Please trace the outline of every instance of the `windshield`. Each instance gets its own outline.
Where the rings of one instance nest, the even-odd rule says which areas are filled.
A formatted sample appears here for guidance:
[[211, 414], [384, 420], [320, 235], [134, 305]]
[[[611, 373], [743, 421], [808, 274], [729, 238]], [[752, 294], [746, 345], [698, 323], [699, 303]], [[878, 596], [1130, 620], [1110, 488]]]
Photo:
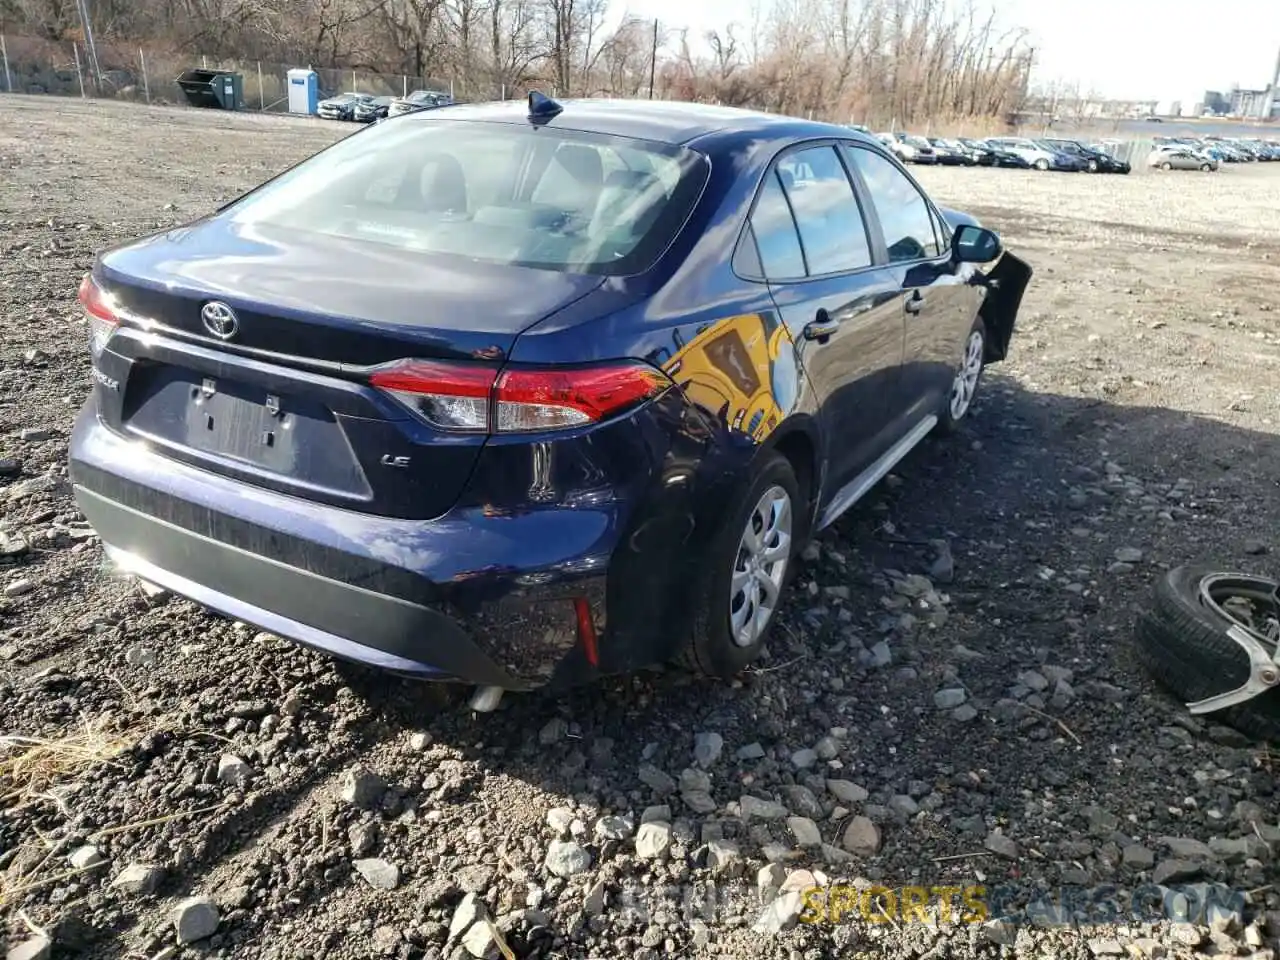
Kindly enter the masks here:
[[684, 224], [707, 178], [706, 158], [686, 148], [560, 129], [413, 117], [374, 126], [323, 151], [227, 208], [226, 215], [243, 226], [263, 225], [488, 262], [593, 274], [622, 275], [644, 271], [661, 255]]
[[930, 147], [929, 142], [922, 137], [914, 136], [908, 136], [904, 138], [906, 143], [919, 148], [926, 148]]

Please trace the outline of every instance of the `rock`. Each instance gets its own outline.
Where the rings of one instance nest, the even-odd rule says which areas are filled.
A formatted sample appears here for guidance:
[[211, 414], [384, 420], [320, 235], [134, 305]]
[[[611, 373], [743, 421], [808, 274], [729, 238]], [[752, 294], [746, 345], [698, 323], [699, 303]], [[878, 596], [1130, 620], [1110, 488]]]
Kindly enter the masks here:
[[358, 823], [352, 825], [348, 830], [348, 839], [353, 857], [363, 857], [373, 851], [377, 844], [379, 831], [377, 825], [373, 823]]
[[1102, 938], [1093, 938], [1088, 941], [1088, 946], [1091, 952], [1096, 956], [1125, 956], [1125, 951], [1121, 944], [1116, 939]]
[[1269, 547], [1265, 542], [1258, 540], [1249, 540], [1244, 543], [1243, 549], [1246, 554], [1257, 556], [1264, 555], [1269, 552]]
[[565, 739], [569, 731], [569, 724], [564, 718], [556, 717], [548, 721], [540, 730], [538, 736], [539, 743], [544, 746], [551, 746]]
[[988, 836], [984, 842], [984, 847], [999, 856], [1009, 859], [1019, 859], [1019, 848], [1015, 841], [1003, 834], [993, 833]]
[[1160, 837], [1160, 842], [1171, 850], [1176, 858], [1189, 860], [1194, 859], [1214, 859], [1214, 853], [1210, 846], [1204, 842], [1193, 838], [1171, 837]]
[[1202, 868], [1199, 864], [1184, 860], [1168, 859], [1158, 862], [1152, 873], [1152, 882], [1158, 885], [1165, 886], [1171, 883], [1194, 879], [1201, 874]]
[[341, 793], [343, 800], [358, 807], [369, 809], [379, 806], [386, 789], [386, 784], [381, 778], [365, 767], [359, 766], [347, 772], [342, 782]]
[[814, 765], [818, 761], [818, 756], [815, 750], [806, 748], [795, 751], [791, 756], [790, 759], [793, 766], [799, 770], [804, 770]]
[[385, 860], [374, 858], [353, 860], [353, 866], [363, 879], [376, 889], [387, 891], [395, 889], [400, 883], [400, 871], [399, 867]]
[[1140, 870], [1149, 870], [1154, 866], [1155, 860], [1153, 852], [1139, 844], [1129, 844], [1122, 849], [1122, 862], [1127, 866]]
[[106, 859], [95, 845], [84, 845], [73, 851], [69, 857], [69, 861], [72, 868], [78, 870], [86, 870], [106, 863]]
[[1200, 946], [1204, 938], [1202, 932], [1192, 923], [1181, 922], [1170, 925], [1169, 934], [1175, 942], [1183, 946], [1193, 948]]
[[172, 916], [178, 944], [185, 944], [195, 942], [212, 936], [216, 931], [220, 922], [219, 912], [213, 901], [207, 897], [195, 896], [183, 900], [173, 909]]
[[589, 917], [601, 916], [605, 911], [607, 899], [607, 883], [602, 879], [597, 879], [588, 890], [584, 898], [582, 907], [583, 913]]
[[952, 583], [955, 573], [955, 565], [949, 540], [937, 539], [930, 542], [935, 552], [935, 558], [930, 566], [929, 577], [937, 583], [946, 584]]
[[677, 788], [677, 784], [674, 778], [651, 764], [642, 764], [638, 771], [638, 778], [656, 794], [660, 797], [665, 797], [675, 792]]
[[742, 860], [741, 852], [737, 844], [729, 840], [720, 839], [711, 841], [708, 845], [707, 856], [707, 865], [715, 874], [726, 875], [736, 871]]
[[868, 800], [869, 794], [866, 788], [847, 780], [837, 779], [826, 779], [827, 790], [842, 803], [851, 804], [860, 804]]
[[1001, 919], [992, 919], [983, 924], [980, 929], [983, 939], [992, 944], [1004, 946], [1011, 946], [1015, 943], [1017, 935], [1017, 926], [1009, 921]]
[[787, 826], [799, 846], [809, 848], [820, 847], [822, 843], [822, 837], [819, 829], [812, 819], [799, 816], [792, 816], [787, 818]]
[[915, 816], [919, 811], [919, 806], [913, 798], [905, 793], [892, 796], [886, 806], [898, 817], [905, 821]]
[[767, 800], [762, 800], [750, 795], [743, 795], [738, 802], [742, 819], [748, 821], [753, 819], [770, 820], [779, 820], [787, 816], [789, 812], [783, 804]]
[[628, 839], [631, 835], [633, 830], [632, 822], [626, 818], [618, 816], [605, 816], [597, 820], [594, 829], [595, 834], [599, 839], [621, 841]]
[[702, 768], [707, 768], [713, 765], [720, 757], [724, 744], [723, 738], [717, 732], [702, 732], [695, 735], [694, 754], [695, 763]]
[[979, 714], [978, 710], [970, 704], [966, 703], [953, 710], [951, 715], [954, 720], [961, 723], [967, 723], [977, 718]]
[[244, 786], [250, 779], [252, 775], [252, 770], [249, 764], [239, 757], [227, 754], [220, 757], [217, 770], [217, 778], [220, 782], [239, 787]]
[[13, 476], [21, 472], [22, 466], [20, 461], [10, 458], [0, 458], [0, 477], [8, 477]]
[[431, 734], [427, 732], [416, 732], [410, 735], [409, 742], [410, 749], [415, 752], [424, 752], [432, 743], [433, 739]]
[[53, 431], [43, 428], [24, 428], [19, 435], [20, 440], [26, 442], [41, 442], [49, 440], [54, 437]]
[[814, 746], [814, 750], [820, 760], [829, 761], [837, 758], [839, 751], [839, 742], [833, 737], [827, 736], [820, 739]]
[[585, 872], [591, 868], [592, 858], [590, 852], [574, 841], [557, 841], [550, 843], [545, 860], [545, 865], [548, 871], [557, 877], [566, 878]]
[[663, 804], [646, 807], [642, 813], [640, 820], [641, 824], [652, 822], [660, 822], [669, 823], [672, 819], [672, 812], [669, 805]]
[[23, 556], [28, 552], [30, 546], [26, 539], [20, 536], [12, 536], [4, 531], [0, 531], [0, 559], [14, 560]]
[[36, 936], [8, 948], [6, 952], [6, 960], [48, 960], [51, 954], [52, 944], [48, 938], [43, 936]]
[[714, 812], [717, 808], [717, 804], [713, 797], [707, 791], [685, 791], [681, 795], [682, 801], [695, 813], [704, 815]]
[[35, 584], [32, 580], [23, 578], [8, 583], [3, 589], [4, 596], [11, 598], [15, 598], [23, 596], [32, 592], [35, 588]]
[[870, 650], [870, 666], [877, 668], [883, 668], [892, 664], [892, 654], [888, 643], [882, 640], [876, 643]]
[[461, 945], [469, 955], [480, 960], [495, 960], [501, 955], [488, 922], [475, 923], [463, 936], [461, 940]]
[[1123, 547], [1116, 550], [1114, 555], [1116, 561], [1123, 563], [1134, 564], [1140, 563], [1144, 557], [1144, 551], [1140, 549], [1132, 547]]
[[555, 834], [560, 835], [567, 834], [574, 819], [573, 810], [563, 807], [549, 809], [545, 818], [548, 826]]
[[962, 688], [952, 687], [938, 690], [934, 695], [935, 706], [940, 710], [950, 710], [958, 707], [967, 700], [967, 692]]
[[817, 819], [823, 817], [823, 808], [821, 803], [810, 789], [802, 785], [788, 785], [783, 788], [789, 811], [795, 815]]
[[739, 749], [736, 753], [736, 759], [743, 761], [752, 761], [764, 758], [766, 755], [764, 748], [757, 742], [745, 746]]
[[132, 895], [143, 896], [153, 894], [165, 878], [165, 869], [158, 865], [134, 863], [127, 866], [112, 880], [110, 886]]
[[672, 830], [670, 824], [658, 822], [649, 822], [641, 825], [636, 835], [635, 845], [637, 856], [643, 859], [657, 859], [663, 857], [670, 848], [672, 841]]
[[786, 876], [786, 870], [778, 863], [770, 863], [757, 871], [756, 885], [757, 893], [761, 902], [766, 903], [773, 899], [782, 886]]
[[842, 836], [841, 842], [844, 849], [858, 856], [869, 857], [878, 853], [881, 843], [881, 833], [879, 827], [866, 816], [859, 815], [852, 818], [846, 827]]
[[791, 891], [772, 900], [764, 909], [752, 928], [755, 932], [770, 935], [775, 935], [792, 928], [796, 923], [803, 908], [803, 894], [799, 891]]

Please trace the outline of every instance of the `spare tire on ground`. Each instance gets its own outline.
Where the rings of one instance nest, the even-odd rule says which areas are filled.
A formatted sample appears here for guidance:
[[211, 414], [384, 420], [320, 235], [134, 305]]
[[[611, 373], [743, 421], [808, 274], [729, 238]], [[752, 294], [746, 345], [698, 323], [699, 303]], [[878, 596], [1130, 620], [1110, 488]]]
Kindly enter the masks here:
[[[1157, 582], [1153, 605], [1139, 617], [1134, 644], [1140, 661], [1155, 679], [1185, 703], [1193, 703], [1240, 688], [1250, 680], [1253, 669], [1247, 650], [1227, 633], [1234, 627], [1246, 627], [1274, 662], [1280, 630], [1280, 598], [1277, 581], [1259, 576], [1184, 566], [1171, 570]], [[1225, 723], [1256, 739], [1280, 741], [1280, 683], [1241, 703], [1203, 714], [1203, 718]]]

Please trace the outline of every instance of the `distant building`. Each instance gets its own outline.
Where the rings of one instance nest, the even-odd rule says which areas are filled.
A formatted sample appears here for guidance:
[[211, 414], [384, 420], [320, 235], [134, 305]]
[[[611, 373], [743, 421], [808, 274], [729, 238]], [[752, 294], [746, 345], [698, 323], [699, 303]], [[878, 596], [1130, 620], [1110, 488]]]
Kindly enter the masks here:
[[1209, 113], [1215, 115], [1224, 115], [1230, 111], [1230, 102], [1220, 91], [1206, 90], [1203, 94], [1201, 113]]

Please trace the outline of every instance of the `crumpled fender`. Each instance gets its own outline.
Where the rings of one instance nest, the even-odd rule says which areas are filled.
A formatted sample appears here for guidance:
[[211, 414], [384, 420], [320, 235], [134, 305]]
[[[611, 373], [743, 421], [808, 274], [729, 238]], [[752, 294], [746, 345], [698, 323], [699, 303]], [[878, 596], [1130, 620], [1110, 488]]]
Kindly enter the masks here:
[[1006, 358], [1023, 295], [1034, 272], [1027, 262], [1006, 251], [1002, 255], [994, 267], [987, 273], [983, 282], [988, 291], [979, 313], [984, 322], [987, 332], [985, 363], [999, 362]]

